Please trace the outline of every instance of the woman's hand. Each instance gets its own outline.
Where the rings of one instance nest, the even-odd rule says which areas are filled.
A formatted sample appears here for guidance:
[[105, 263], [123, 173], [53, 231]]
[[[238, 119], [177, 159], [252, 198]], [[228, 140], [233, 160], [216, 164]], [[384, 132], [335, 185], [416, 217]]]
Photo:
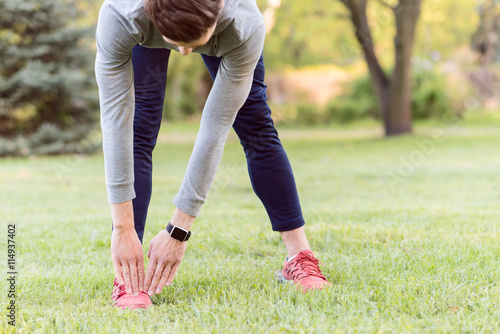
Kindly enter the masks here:
[[[162, 230], [151, 240], [148, 252], [148, 258], [150, 259], [146, 273], [145, 284], [145, 289], [151, 297], [154, 293], [159, 294], [165, 285], [168, 286], [172, 283], [178, 268], [183, 258], [186, 248], [186, 242], [182, 242], [172, 238], [166, 230]], [[178, 226], [189, 232], [191, 226], [194, 221], [195, 217], [189, 215], [177, 208], [174, 213], [170, 222], [173, 226]]]
[[151, 297], [156, 291], [156, 294], [160, 294], [164, 285], [169, 286], [172, 282], [179, 266], [183, 258], [186, 248], [186, 242], [182, 242], [172, 238], [166, 230], [162, 230], [151, 240], [148, 254], [148, 258], [150, 259], [146, 273], [145, 284], [145, 289]]

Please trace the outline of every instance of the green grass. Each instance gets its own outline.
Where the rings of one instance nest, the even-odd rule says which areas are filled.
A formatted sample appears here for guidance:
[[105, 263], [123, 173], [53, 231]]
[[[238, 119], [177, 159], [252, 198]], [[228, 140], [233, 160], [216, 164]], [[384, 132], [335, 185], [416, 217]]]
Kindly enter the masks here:
[[[474, 121], [445, 129], [445, 137], [437, 143], [432, 136], [433, 123], [417, 126], [415, 135], [382, 140], [378, 126], [367, 126], [367, 131], [351, 126], [347, 128], [284, 129], [281, 134], [295, 172], [311, 245], [323, 264], [323, 271], [333, 284], [330, 290], [306, 294], [299, 293], [291, 287], [276, 284], [272, 274], [280, 268], [286, 254], [278, 234], [272, 232], [266, 213], [251, 188], [242, 151], [233, 134], [228, 142], [215, 187], [194, 226], [185, 257], [173, 285], [152, 300], [156, 305], [146, 312], [124, 312], [111, 306], [110, 296], [113, 273], [110, 257], [110, 220], [103, 180], [102, 154], [86, 157], [46, 157], [2, 160], [0, 164], [2, 229], [1, 246], [3, 250], [2, 279], [5, 283], [7, 222], [18, 222], [18, 298], [17, 331], [24, 333], [124, 333], [177, 332], [181, 333], [340, 332], [495, 332], [500, 330], [499, 240], [500, 236], [500, 140], [499, 121], [483, 122]], [[155, 157], [154, 188], [144, 245], [145, 252], [152, 237], [165, 226], [173, 210], [172, 199], [180, 185], [191, 149], [197, 125], [164, 125]], [[7, 298], [3, 296], [0, 332], [10, 331], [5, 318]], [[419, 153], [421, 144], [432, 145], [430, 153]], [[3, 283], [0, 293], [6, 297], [6, 287]]]

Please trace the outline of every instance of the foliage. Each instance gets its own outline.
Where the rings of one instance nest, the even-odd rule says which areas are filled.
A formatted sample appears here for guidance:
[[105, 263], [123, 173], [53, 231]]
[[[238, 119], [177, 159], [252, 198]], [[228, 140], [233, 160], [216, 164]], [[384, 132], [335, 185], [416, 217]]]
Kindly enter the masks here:
[[[298, 67], [314, 64], [325, 63], [348, 64], [361, 58], [361, 51], [355, 39], [348, 17], [348, 13], [339, 1], [329, 0], [309, 1], [281, 1], [281, 6], [276, 12], [276, 23], [273, 29], [266, 38], [265, 53], [267, 67], [272, 70], [288, 65]], [[457, 48], [468, 44], [471, 35], [477, 25], [478, 17], [475, 8], [477, 2], [473, 0], [456, 1], [450, 0], [425, 0], [422, 5], [422, 10], [415, 42], [414, 54], [421, 55], [426, 57], [433, 53], [447, 59], [453, 56]], [[377, 46], [377, 54], [385, 68], [393, 63], [394, 34], [394, 17], [390, 10], [378, 1], [370, 1], [367, 10], [367, 15], [372, 31], [374, 41]], [[261, 12], [266, 9], [266, 1], [260, 1]], [[394, 5], [396, 1], [387, 1]]]
[[486, 0], [479, 8], [479, 13], [480, 21], [477, 29], [471, 38], [472, 43], [472, 47], [482, 55], [484, 63], [499, 62], [500, 60], [500, 44], [499, 40], [500, 34], [500, 7], [497, 0]]
[[343, 84], [343, 94], [333, 99], [326, 107], [326, 113], [331, 120], [342, 123], [346, 123], [365, 118], [379, 118], [379, 114], [378, 103], [374, 94], [369, 76], [365, 75]]
[[94, 29], [77, 27], [73, 22], [80, 15], [70, 2], [59, 2], [51, 0], [30, 0], [24, 1], [2, 0], [0, 4], [0, 134], [3, 138], [0, 142], [0, 155], [48, 153], [54, 154], [61, 153], [83, 152], [94, 146], [83, 143], [96, 125], [97, 117], [97, 94], [94, 90], [95, 81], [92, 69], [94, 55], [86, 45], [86, 39]]
[[297, 117], [296, 122], [300, 124], [313, 125], [325, 122], [325, 117], [321, 109], [310, 103], [298, 102], [296, 108], [297, 106]]
[[433, 53], [439, 55], [440, 59], [452, 59], [457, 56], [457, 51], [460, 47], [469, 45], [471, 36], [474, 32], [479, 22], [479, 17], [477, 13], [476, 8], [479, 2], [475, 0], [463, 0], [459, 1], [449, 0], [424, 0], [422, 4], [421, 16], [416, 37], [414, 54], [424, 57], [428, 57]]
[[411, 100], [413, 115], [413, 119], [427, 119], [432, 118], [439, 119], [460, 116], [462, 112], [460, 101], [455, 101], [448, 88], [445, 76], [441, 74], [434, 68], [432, 63], [428, 62], [428, 67], [415, 68], [413, 75], [413, 80], [412, 84], [413, 88], [412, 93]]
[[[355, 40], [352, 35], [344, 32], [352, 29], [348, 20], [339, 19], [339, 15], [345, 14], [345, 10], [336, 1], [328, 0], [316, 0], [314, 1], [281, 1], [281, 5], [276, 12], [276, 22], [273, 29], [266, 37], [264, 52], [267, 67], [271, 69], [281, 68], [287, 64], [297, 67], [320, 63], [342, 63], [348, 61], [352, 54], [346, 54], [341, 45], [355, 45]], [[261, 6], [262, 11], [266, 7]]]

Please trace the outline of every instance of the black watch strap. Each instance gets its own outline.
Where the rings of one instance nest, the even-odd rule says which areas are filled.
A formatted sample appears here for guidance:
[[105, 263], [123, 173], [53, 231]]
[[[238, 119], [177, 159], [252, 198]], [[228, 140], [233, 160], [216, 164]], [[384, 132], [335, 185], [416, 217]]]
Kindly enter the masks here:
[[187, 241], [188, 241], [191, 235], [191, 231], [188, 231], [178, 226], [174, 226], [169, 222], [167, 226], [166, 227], [167, 232], [169, 233], [171, 237], [182, 242]]

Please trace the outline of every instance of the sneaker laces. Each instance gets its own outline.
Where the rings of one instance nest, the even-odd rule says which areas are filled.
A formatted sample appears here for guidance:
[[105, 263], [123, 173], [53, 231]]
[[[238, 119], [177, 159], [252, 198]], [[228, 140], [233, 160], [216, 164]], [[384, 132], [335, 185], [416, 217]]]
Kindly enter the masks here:
[[127, 294], [126, 290], [125, 285], [119, 285], [119, 284], [116, 278], [115, 277], [114, 282], [115, 289], [113, 289], [113, 292], [112, 299], [116, 300], [126, 294]]
[[308, 276], [314, 276], [326, 280], [326, 277], [322, 273], [319, 267], [320, 262], [313, 254], [309, 253], [300, 253], [292, 260], [293, 266], [290, 266], [287, 271], [290, 276], [293, 277], [293, 280], [296, 281]]

